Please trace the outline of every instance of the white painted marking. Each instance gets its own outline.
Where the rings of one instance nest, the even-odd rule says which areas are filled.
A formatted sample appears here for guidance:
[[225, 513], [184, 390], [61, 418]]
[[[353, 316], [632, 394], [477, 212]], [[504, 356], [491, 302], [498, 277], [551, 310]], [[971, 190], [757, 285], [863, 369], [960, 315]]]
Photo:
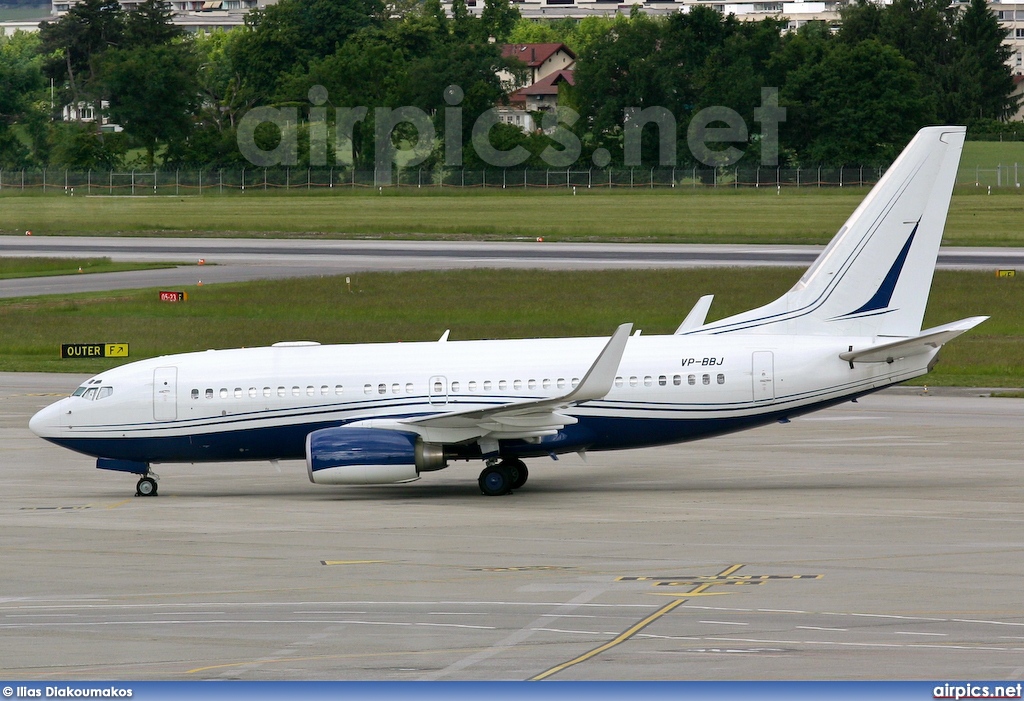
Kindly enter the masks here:
[[848, 632], [848, 629], [840, 628], [817, 627], [815, 626], [796, 626], [796, 629], [811, 630], [825, 631], [844, 632]]
[[933, 636], [940, 637], [948, 637], [948, 634], [944, 633], [922, 632], [901, 631], [897, 631], [893, 634], [904, 635]]
[[746, 626], [750, 625], [749, 623], [737, 622], [714, 621], [704, 620], [699, 621], [699, 623], [709, 624], [724, 625]]
[[594, 635], [607, 636], [615, 636], [619, 634], [614, 632], [585, 631], [581, 630], [558, 629], [554, 628], [538, 627], [536, 628], [531, 628], [532, 631], [543, 632], [565, 633], [572, 634]]
[[1024, 623], [997, 621], [982, 620], [962, 619], [951, 619], [956, 622], [975, 623], [1011, 626], [1024, 626]]
[[799, 610], [794, 610], [772, 609], [756, 609], [756, 611], [761, 612], [776, 612], [785, 613], [806, 614], [810, 612]]

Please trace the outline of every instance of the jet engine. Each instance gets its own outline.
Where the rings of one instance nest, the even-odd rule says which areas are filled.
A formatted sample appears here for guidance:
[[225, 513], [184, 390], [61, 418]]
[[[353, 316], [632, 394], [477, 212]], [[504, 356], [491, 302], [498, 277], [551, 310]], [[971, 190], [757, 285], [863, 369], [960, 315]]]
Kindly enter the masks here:
[[419, 473], [444, 469], [447, 465], [442, 445], [426, 443], [415, 433], [371, 428], [337, 427], [314, 431], [307, 436], [306, 445], [307, 469], [311, 482], [318, 484], [351, 485], [384, 484], [414, 481], [419, 478]]

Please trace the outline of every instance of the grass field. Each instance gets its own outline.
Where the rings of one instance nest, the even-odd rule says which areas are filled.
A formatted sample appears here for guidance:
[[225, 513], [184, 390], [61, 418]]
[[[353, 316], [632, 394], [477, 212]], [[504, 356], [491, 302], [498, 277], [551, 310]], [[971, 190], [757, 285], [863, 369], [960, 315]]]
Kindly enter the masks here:
[[132, 270], [144, 270], [176, 267], [175, 263], [114, 263], [108, 258], [91, 258], [75, 259], [53, 258], [10, 258], [0, 257], [0, 279], [31, 277], [69, 275], [74, 274], [116, 272]]
[[[343, 278], [318, 278], [208, 286], [190, 289], [187, 304], [161, 304], [152, 290], [0, 301], [0, 371], [97, 372], [119, 361], [58, 359], [60, 343], [129, 342], [133, 360], [170, 353], [229, 347], [265, 345], [282, 340], [316, 340], [326, 343], [434, 340], [449, 328], [453, 339], [589, 335], [608, 335], [620, 322], [631, 321], [646, 333], [672, 333], [701, 293], [717, 295], [709, 318], [716, 319], [759, 305], [786, 291], [803, 272], [795, 269], [696, 270], [568, 272], [479, 270], [475, 271], [371, 274], [354, 277], [352, 294], [346, 291]], [[998, 279], [988, 273], [937, 271], [925, 327], [984, 313], [994, 318], [945, 347], [939, 367], [920, 383], [1024, 388], [1024, 308], [1020, 303], [1024, 278]]]
[[1024, 180], [1024, 142], [973, 142], [967, 141], [965, 145], [960, 164], [957, 181], [961, 183], [968, 183], [973, 182], [977, 173], [976, 168], [991, 169], [1000, 165], [1004, 166], [1011, 165], [1015, 163], [1019, 165], [1021, 179]]
[[[357, 237], [464, 237], [509, 239], [543, 237], [551, 240], [719, 243], [749, 243], [826, 244], [866, 194], [866, 188], [807, 189], [714, 190], [582, 191], [575, 197], [571, 191], [441, 191], [393, 190], [378, 194], [344, 191], [308, 195], [291, 194], [142, 198], [102, 198], [18, 196], [0, 197], [0, 233], [21, 234], [30, 229], [36, 235], [57, 234]], [[1024, 191], [998, 189], [988, 196], [983, 188], [959, 188], [951, 205], [944, 242], [948, 245], [979, 246], [1024, 246]]]

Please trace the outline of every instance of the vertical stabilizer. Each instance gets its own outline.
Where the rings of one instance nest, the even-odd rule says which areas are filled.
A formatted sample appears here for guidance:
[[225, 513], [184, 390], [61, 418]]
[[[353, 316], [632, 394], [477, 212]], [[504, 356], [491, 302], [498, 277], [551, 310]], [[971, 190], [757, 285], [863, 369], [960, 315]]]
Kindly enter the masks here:
[[795, 286], [782, 297], [766, 306], [703, 326], [698, 333], [748, 333], [881, 336], [909, 337], [919, 334], [965, 136], [966, 127], [926, 127], [916, 135]]

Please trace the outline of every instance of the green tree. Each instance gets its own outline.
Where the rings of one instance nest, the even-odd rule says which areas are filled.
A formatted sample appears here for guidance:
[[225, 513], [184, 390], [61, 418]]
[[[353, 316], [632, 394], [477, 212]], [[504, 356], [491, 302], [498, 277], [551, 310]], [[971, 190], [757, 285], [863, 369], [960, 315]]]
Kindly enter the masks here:
[[97, 100], [97, 74], [99, 57], [105, 50], [122, 44], [125, 30], [124, 13], [118, 0], [82, 0], [56, 22], [43, 22], [40, 28], [41, 52], [44, 56], [43, 70], [46, 76], [66, 87], [66, 96], [72, 104]]
[[18, 31], [13, 37], [0, 37], [0, 167], [22, 167], [29, 163], [31, 156], [29, 150], [16, 135], [12, 128], [15, 124], [30, 122], [37, 111], [34, 98], [43, 87], [44, 83], [37, 52], [38, 36]]
[[245, 90], [241, 76], [234, 68], [231, 57], [233, 43], [241, 33], [219, 30], [209, 33], [200, 33], [191, 41], [198, 65], [197, 80], [202, 99], [201, 116], [204, 123], [222, 131], [233, 129], [242, 113], [253, 106], [253, 95]]
[[148, 167], [153, 167], [158, 143], [182, 141], [189, 135], [199, 104], [199, 88], [196, 80], [197, 62], [186, 45], [173, 44], [123, 49], [115, 49], [105, 52], [102, 62], [103, 83], [109, 94], [111, 118], [145, 146]]
[[956, 103], [950, 111], [968, 121], [976, 119], [1003, 119], [1010, 115], [1017, 107], [1010, 95], [1013, 89], [1013, 80], [1008, 61], [1013, 52], [1004, 42], [1009, 31], [1001, 26], [997, 18], [985, 0], [971, 0], [970, 4], [957, 21], [955, 29], [956, 41], [956, 60], [954, 73], [959, 80], [955, 97]]
[[252, 12], [246, 17], [246, 26], [237, 30], [240, 34], [232, 49], [233, 68], [241, 78], [244, 86], [253, 92], [255, 102], [269, 101], [278, 91], [279, 80], [297, 70], [303, 70], [314, 60], [330, 56], [352, 36], [363, 28], [380, 25], [383, 20], [383, 3], [379, 0], [282, 0], [277, 4]]
[[122, 135], [108, 135], [101, 137], [91, 126], [71, 123], [55, 124], [51, 132], [51, 155], [50, 164], [57, 167], [80, 170], [115, 170], [122, 166], [127, 146]]
[[911, 62], [904, 58], [898, 51], [875, 40], [866, 40], [855, 44], [839, 43], [830, 46], [820, 61], [810, 62], [792, 71], [782, 93], [785, 104], [801, 106], [791, 111], [781, 129], [783, 143], [800, 153], [803, 163], [833, 165], [883, 165], [892, 161], [920, 127], [934, 121], [934, 106]]
[[484, 33], [483, 40], [492, 37], [499, 43], [505, 43], [516, 24], [521, 18], [519, 9], [508, 0], [484, 0], [484, 5], [480, 18], [482, 29]]
[[183, 30], [174, 24], [172, 20], [174, 14], [166, 0], [144, 0], [128, 12], [125, 19], [125, 26], [123, 48], [129, 48], [139, 46], [150, 46], [168, 44], [183, 35]]

